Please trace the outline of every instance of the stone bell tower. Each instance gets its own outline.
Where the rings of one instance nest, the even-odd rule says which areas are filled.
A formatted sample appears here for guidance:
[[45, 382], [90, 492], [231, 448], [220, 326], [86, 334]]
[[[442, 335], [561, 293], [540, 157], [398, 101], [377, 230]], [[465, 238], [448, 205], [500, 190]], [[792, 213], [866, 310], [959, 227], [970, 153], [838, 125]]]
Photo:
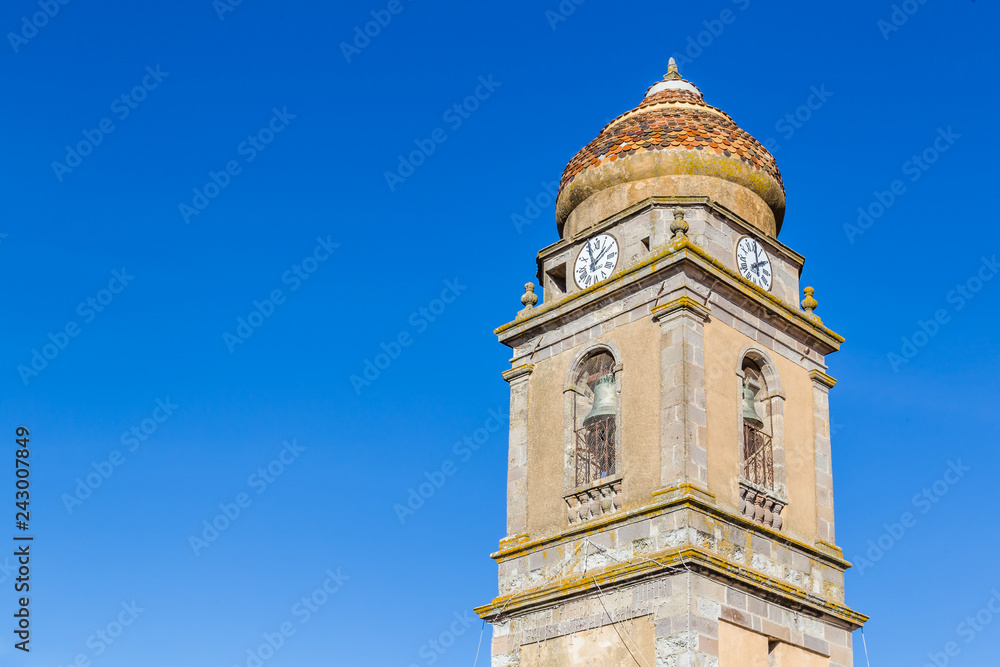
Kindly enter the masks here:
[[699, 89], [681, 77], [672, 61], [667, 75], [649, 89], [640, 105], [615, 119], [569, 162], [561, 181], [556, 211], [559, 240], [538, 252], [538, 279], [545, 291], [541, 305], [529, 283], [517, 318], [495, 330], [501, 342], [512, 349], [511, 368], [503, 373], [511, 391], [506, 534], [493, 557], [499, 564], [499, 596], [476, 611], [493, 625], [492, 666], [852, 667], [852, 632], [868, 619], [844, 605], [844, 572], [850, 566], [835, 543], [828, 391], [835, 385], [824, 360], [844, 340], [820, 321], [810, 287], [799, 302], [803, 257], [777, 240], [785, 213], [784, 185], [772, 155], [725, 113], [705, 102]]

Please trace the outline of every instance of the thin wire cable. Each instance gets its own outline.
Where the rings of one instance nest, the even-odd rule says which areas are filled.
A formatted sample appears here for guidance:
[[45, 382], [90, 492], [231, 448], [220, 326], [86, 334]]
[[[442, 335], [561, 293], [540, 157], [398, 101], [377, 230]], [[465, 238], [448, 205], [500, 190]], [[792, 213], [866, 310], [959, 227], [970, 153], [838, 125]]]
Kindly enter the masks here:
[[[619, 631], [614, 620], [603, 601], [603, 593], [595, 577], [592, 574], [592, 579], [598, 590], [598, 598], [613, 627], [633, 661], [638, 665], [640, 664]], [[629, 640], [639, 653], [643, 660], [643, 664], [647, 667], [649, 667], [638, 648], [632, 640], [624, 626], [625, 633]]]
[[[862, 638], [867, 667], [871, 667], [867, 647], [866, 640], [863, 627], [861, 630]], [[646, 558], [642, 558], [641, 560], [655, 563], [669, 570], [680, 571], [676, 566], [670, 566], [659, 562], [654, 559]], [[691, 572], [686, 563], [682, 564], [683, 569], [687, 571], [688, 575], [688, 597], [690, 606], [690, 578]], [[599, 545], [595, 544], [596, 547], [607, 554], [611, 558], [619, 562], [624, 562], [612, 555], [610, 551], [604, 548]], [[690, 610], [689, 608], [688, 620], [690, 624]], [[595, 585], [597, 583], [595, 579]]]
[[692, 595], [691, 591], [692, 575], [689, 569], [686, 576], [687, 582], [687, 604], [688, 608], [687, 621], [687, 635], [684, 642], [688, 644], [689, 651], [692, 648], [691, 643], [691, 628], [692, 606]]
[[[599, 584], [594, 576], [592, 574], [592, 579], [598, 591], [599, 595], [599, 600], [608, 616], [611, 623], [614, 627], [615, 622], [613, 618], [608, 611], [604, 604], [602, 596], [603, 592]], [[633, 646], [642, 658], [644, 663], [648, 667], [648, 663], [646, 663], [645, 659], [642, 655], [642, 652], [632, 639], [623, 623], [623, 629], [626, 635]], [[587, 549], [585, 553], [589, 555], [589, 546], [594, 543], [589, 540], [589, 537], [585, 538], [587, 545]], [[600, 545], [594, 545], [606, 552], [608, 551], [599, 546]], [[632, 656], [631, 650], [630, 651], [626, 643], [626, 648], [629, 652]], [[586, 575], [586, 559], [585, 562], [585, 568], [584, 575]], [[618, 632], [620, 640], [622, 635]], [[617, 633], [617, 628], [615, 628]], [[635, 660], [633, 655], [633, 660]]]
[[[560, 575], [565, 568], [579, 553], [579, 546], [583, 545], [588, 538], [584, 538], [578, 542], [577, 548], [574, 549], [574, 553], [567, 557], [557, 571], [541, 583], [542, 587], [551, 581], [556, 576]], [[498, 622], [502, 620], [502, 616], [506, 609], [515, 597], [512, 595], [497, 614], [496, 619]], [[540, 652], [540, 640], [539, 643], [538, 641]]]
[[[670, 571], [678, 573], [684, 571], [690, 573], [690, 570], [687, 563], [682, 563], [680, 567], [665, 564], [653, 559], [645, 557], [640, 557], [639, 560], [654, 563]], [[617, 558], [607, 549], [595, 543], [590, 543], [607, 554], [612, 559], [620, 563], [624, 563], [628, 562]]]
[[[691, 629], [691, 573], [687, 563], [682, 563], [682, 568], [687, 574], [687, 584], [688, 612], [687, 616], [688, 628], [688, 641], [690, 641]], [[674, 566], [667, 565], [653, 559], [643, 557], [640, 560], [654, 563], [663, 567], [669, 571], [680, 573], [681, 569]], [[612, 559], [620, 563], [624, 562], [612, 555], [610, 551], [604, 548], [599, 545], [595, 545], [604, 552]]]
[[[580, 547], [585, 545], [589, 547], [592, 544], [614, 560], [620, 563], [626, 562], [612, 555], [609, 550], [601, 546], [590, 541], [588, 536], [578, 541], [573, 553], [566, 558], [557, 570], [543, 581], [541, 585], [545, 585], [558, 576], [562, 574], [565, 569], [579, 554]], [[687, 572], [690, 576], [691, 572], [686, 562], [682, 563], [681, 567], [664, 564], [654, 559], [644, 557], [639, 559], [642, 561], [651, 562], [660, 566], [671, 572]], [[496, 621], [501, 621], [504, 613], [514, 598], [513, 594], [505, 603], [497, 614]], [[584, 571], [583, 575], [585, 576], [588, 570], [589, 548], [584, 551]], [[690, 625], [690, 612], [687, 619]], [[603, 607], [604, 605], [603, 600], [599, 597]], [[690, 588], [690, 579], [687, 586]], [[477, 661], [479, 651], [477, 648]], [[612, 618], [612, 626], [615, 622]], [[627, 651], [629, 646], [625, 644]], [[615, 627], [616, 633], [619, 631]], [[601, 590], [598, 584], [598, 590]], [[629, 650], [630, 655], [631, 657], [631, 650]], [[596, 579], [594, 582], [597, 585]]]
[[480, 635], [473, 667], [476, 667], [478, 660], [478, 656], [480, 652], [481, 644], [484, 632], [486, 622], [484, 618], [481, 628], [481, 632]]
[[[574, 553], [567, 557], [566, 559], [556, 572], [545, 580], [539, 585], [544, 585], [550, 582], [554, 578], [562, 573], [566, 566], [571, 562], [573, 558], [577, 557], [579, 552], [579, 547], [587, 538], [579, 541], [576, 549], [574, 549]], [[497, 614], [496, 620], [498, 621], [502, 620], [502, 616], [507, 607], [514, 600], [514, 595], [511, 595]]]

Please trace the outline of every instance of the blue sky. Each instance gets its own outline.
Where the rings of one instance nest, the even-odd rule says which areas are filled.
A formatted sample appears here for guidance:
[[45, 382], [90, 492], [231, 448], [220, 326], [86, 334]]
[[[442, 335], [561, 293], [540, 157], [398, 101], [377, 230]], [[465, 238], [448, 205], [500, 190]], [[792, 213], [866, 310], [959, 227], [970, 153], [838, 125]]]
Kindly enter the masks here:
[[[988, 1], [812, 4], [722, 0], [705, 3], [427, 3], [417, 0], [337, 3], [186, 0], [160, 5], [13, 0], [3, 10], [5, 220], [0, 227], [3, 433], [25, 424], [32, 432], [33, 634], [28, 660], [4, 640], [0, 656], [9, 665], [170, 665], [245, 665], [267, 636], [280, 646], [264, 665], [469, 665], [480, 633], [470, 610], [497, 592], [492, 552], [504, 529], [506, 386], [500, 376], [510, 356], [491, 331], [514, 316], [537, 250], [557, 239], [549, 190], [568, 160], [613, 117], [635, 106], [677, 52], [682, 74], [775, 153], [789, 194], [782, 241], [807, 257], [803, 281], [815, 286], [820, 316], [848, 341], [831, 359], [837, 539], [849, 560], [872, 559], [848, 573], [848, 604], [872, 617], [866, 635], [873, 666], [922, 665], [955, 641], [947, 665], [986, 665], [1000, 649], [1000, 620], [962, 627], [999, 590], [996, 492], [1000, 280], [983, 279], [1000, 248], [991, 198], [997, 173], [996, 6]], [[393, 508], [422, 483], [438, 484], [422, 507], [401, 519]], [[2, 571], [0, 609], [14, 609], [11, 575]], [[378, 18], [385, 24], [367, 42], [355, 32]], [[453, 106], [478, 94], [472, 112]], [[418, 149], [417, 165], [399, 162]]]

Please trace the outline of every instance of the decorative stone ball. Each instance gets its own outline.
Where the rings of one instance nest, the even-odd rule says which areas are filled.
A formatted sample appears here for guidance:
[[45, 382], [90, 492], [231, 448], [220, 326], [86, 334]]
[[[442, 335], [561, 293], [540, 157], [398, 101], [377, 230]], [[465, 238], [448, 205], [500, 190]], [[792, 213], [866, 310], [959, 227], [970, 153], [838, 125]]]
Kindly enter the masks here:
[[810, 286], [804, 287], [805, 298], [802, 300], [801, 305], [806, 312], [811, 314], [814, 309], [818, 306], [818, 302], [813, 296], [815, 289]]
[[535, 287], [533, 283], [529, 282], [525, 284], [525, 291], [520, 300], [523, 305], [527, 308], [532, 308], [538, 301], [538, 297], [534, 292]]

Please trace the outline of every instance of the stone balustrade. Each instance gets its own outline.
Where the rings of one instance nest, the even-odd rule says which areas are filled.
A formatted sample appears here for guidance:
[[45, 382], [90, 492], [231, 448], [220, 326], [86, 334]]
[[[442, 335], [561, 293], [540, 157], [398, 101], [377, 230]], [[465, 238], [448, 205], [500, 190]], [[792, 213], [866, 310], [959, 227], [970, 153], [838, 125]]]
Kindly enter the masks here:
[[603, 478], [575, 490], [564, 496], [568, 509], [568, 519], [570, 524], [575, 524], [615, 512], [620, 509], [621, 487], [621, 476]]
[[787, 504], [786, 500], [773, 491], [741, 479], [740, 483], [740, 510], [743, 516], [751, 520], [776, 530], [781, 530], [782, 522], [781, 512]]

